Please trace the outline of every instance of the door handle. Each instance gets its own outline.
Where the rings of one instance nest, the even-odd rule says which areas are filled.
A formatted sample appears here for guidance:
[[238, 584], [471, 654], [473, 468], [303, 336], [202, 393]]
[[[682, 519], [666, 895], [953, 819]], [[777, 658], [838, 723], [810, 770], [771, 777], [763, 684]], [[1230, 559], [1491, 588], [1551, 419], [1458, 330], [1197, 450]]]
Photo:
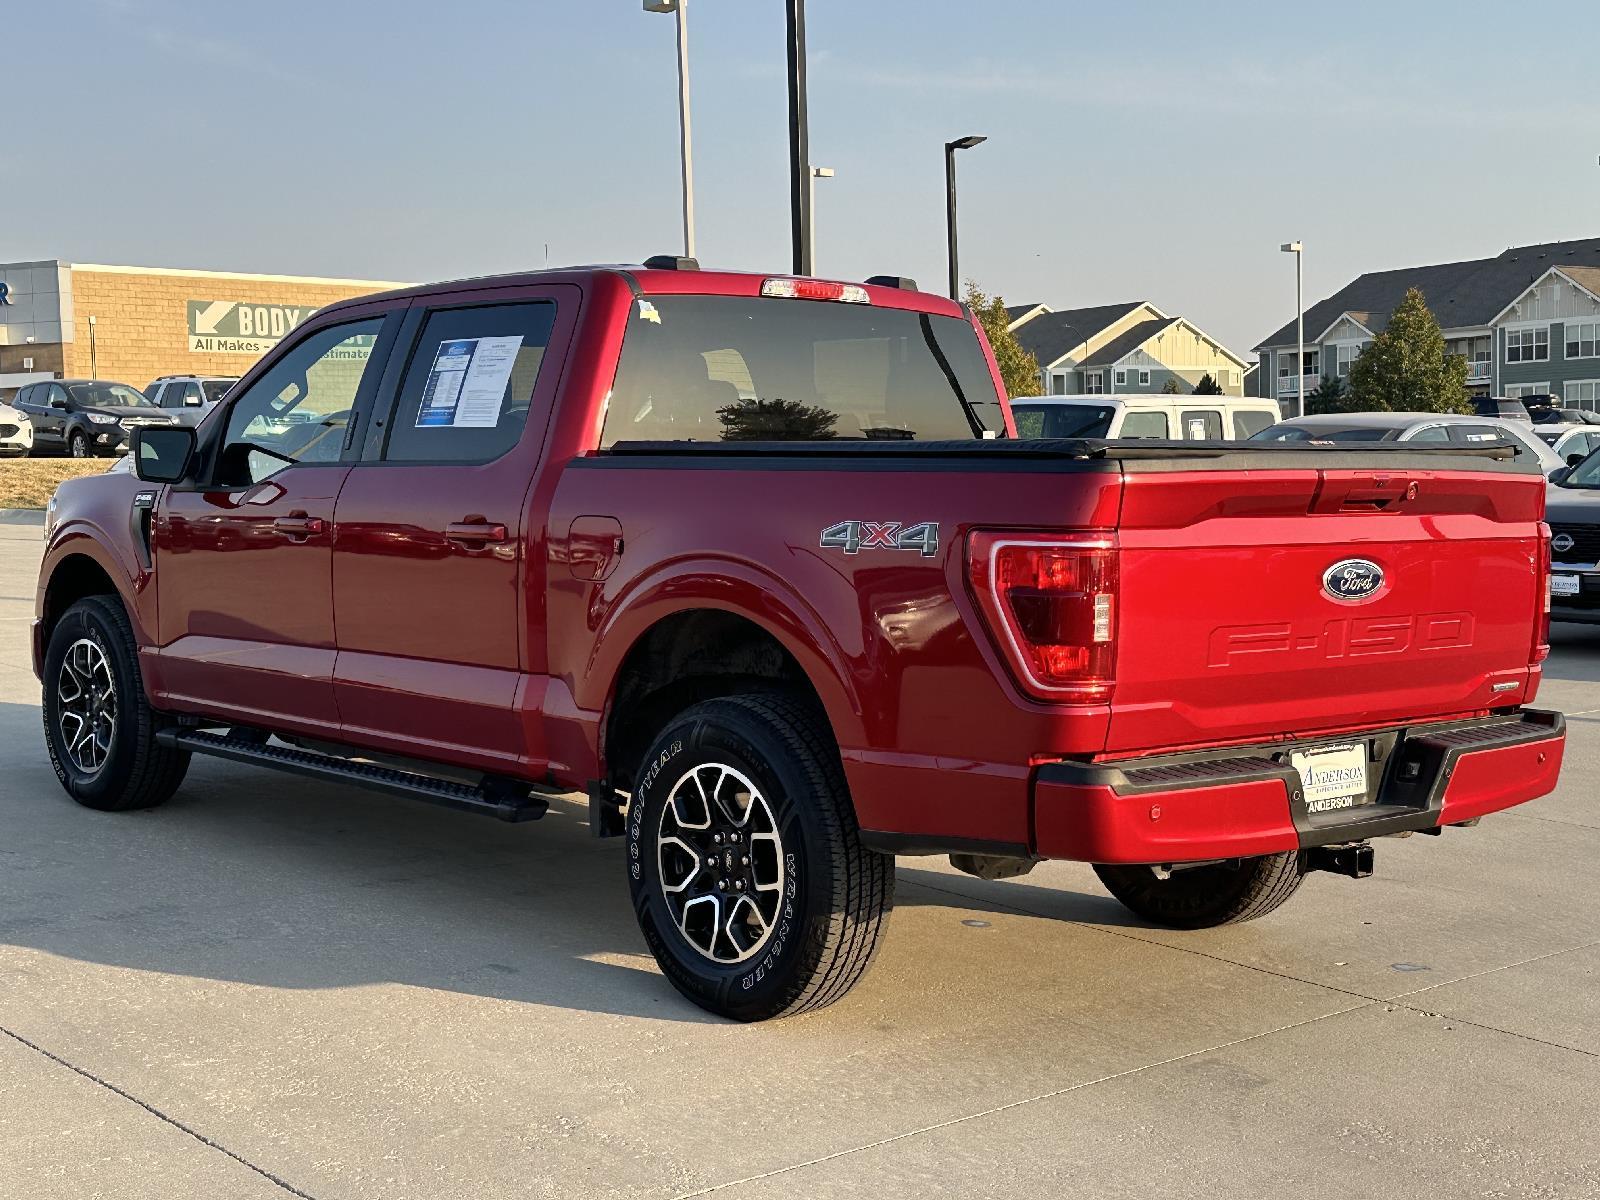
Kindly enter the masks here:
[[273, 522], [273, 530], [294, 540], [301, 540], [323, 533], [326, 524], [322, 518], [310, 517], [303, 514], [298, 514], [275, 518]]
[[447, 525], [445, 535], [448, 540], [465, 544], [481, 546], [491, 543], [502, 543], [508, 539], [508, 531], [506, 525], [479, 520], [458, 522]]

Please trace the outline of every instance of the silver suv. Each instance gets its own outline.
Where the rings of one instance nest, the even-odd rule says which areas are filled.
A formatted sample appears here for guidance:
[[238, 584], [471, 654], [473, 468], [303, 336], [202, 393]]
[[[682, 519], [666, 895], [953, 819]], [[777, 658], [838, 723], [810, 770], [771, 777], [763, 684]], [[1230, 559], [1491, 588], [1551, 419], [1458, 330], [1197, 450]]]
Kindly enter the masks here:
[[237, 377], [210, 377], [194, 375], [171, 375], [158, 378], [144, 389], [145, 395], [156, 405], [170, 411], [182, 424], [194, 424], [209, 411], [237, 381]]

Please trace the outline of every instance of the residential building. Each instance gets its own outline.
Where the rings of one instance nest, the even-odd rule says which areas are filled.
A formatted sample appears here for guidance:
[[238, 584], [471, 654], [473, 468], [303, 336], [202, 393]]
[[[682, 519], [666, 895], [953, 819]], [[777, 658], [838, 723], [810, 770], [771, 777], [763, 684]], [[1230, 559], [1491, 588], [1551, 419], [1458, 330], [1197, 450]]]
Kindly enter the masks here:
[[1204, 333], [1185, 318], [1170, 316], [1145, 300], [1075, 309], [1053, 309], [1043, 304], [1008, 306], [1009, 326], [1022, 346], [1034, 354], [1040, 365], [1042, 394], [1160, 394], [1171, 380], [1186, 394], [1209, 373], [1226, 394], [1244, 396], [1244, 376], [1252, 364]]
[[1302, 373], [1308, 395], [1325, 375], [1347, 377], [1355, 357], [1384, 327], [1409, 288], [1419, 288], [1441, 326], [1448, 354], [1462, 355], [1469, 363], [1468, 387], [1475, 394], [1510, 396], [1551, 394], [1568, 406], [1600, 411], [1600, 238], [1510, 248], [1498, 257], [1368, 273], [1305, 312], [1305, 359], [1296, 366], [1296, 325], [1292, 319], [1258, 345], [1257, 394], [1276, 398], [1292, 416]]

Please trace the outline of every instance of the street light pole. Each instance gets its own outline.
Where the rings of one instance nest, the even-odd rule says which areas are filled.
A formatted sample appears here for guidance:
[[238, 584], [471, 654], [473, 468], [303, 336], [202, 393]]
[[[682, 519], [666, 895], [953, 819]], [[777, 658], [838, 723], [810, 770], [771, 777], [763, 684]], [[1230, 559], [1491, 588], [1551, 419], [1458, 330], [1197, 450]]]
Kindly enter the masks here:
[[643, 9], [648, 12], [676, 14], [676, 34], [679, 89], [682, 208], [685, 256], [692, 259], [696, 257], [694, 209], [688, 41], [686, 8], [689, 0], [644, 0]]
[[808, 242], [813, 260], [813, 268], [815, 264], [815, 180], [821, 178], [832, 178], [835, 174], [834, 168], [826, 167], [811, 167], [808, 178], [808, 196], [807, 207], [808, 229]]
[[97, 342], [96, 333], [97, 317], [89, 314], [88, 319], [91, 364], [91, 380], [98, 380], [97, 363]]
[[794, 275], [810, 276], [814, 269], [810, 200], [812, 192], [810, 177], [805, 31], [805, 0], [785, 0], [787, 50], [790, 151], [791, 227]]
[[1304, 336], [1303, 279], [1302, 269], [1303, 261], [1303, 244], [1300, 240], [1280, 245], [1280, 251], [1294, 254], [1296, 261], [1297, 358], [1296, 362], [1298, 399], [1296, 417], [1305, 416], [1305, 359]]
[[986, 136], [970, 135], [945, 143], [946, 208], [947, 226], [947, 249], [949, 280], [949, 293], [952, 299], [959, 299], [959, 278], [957, 220], [957, 199], [955, 154], [956, 150], [969, 149], [987, 140]]

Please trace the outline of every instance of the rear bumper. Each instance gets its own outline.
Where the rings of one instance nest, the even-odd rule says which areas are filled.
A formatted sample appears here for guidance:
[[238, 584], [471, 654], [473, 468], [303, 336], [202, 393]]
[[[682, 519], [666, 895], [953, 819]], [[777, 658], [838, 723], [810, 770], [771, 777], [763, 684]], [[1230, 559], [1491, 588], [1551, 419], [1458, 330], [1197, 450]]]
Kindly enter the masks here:
[[1262, 855], [1458, 824], [1545, 795], [1556, 786], [1564, 748], [1564, 719], [1560, 713], [1526, 710], [1512, 716], [1386, 730], [1334, 741], [1368, 743], [1369, 803], [1354, 808], [1312, 815], [1301, 800], [1299, 777], [1287, 760], [1291, 745], [1278, 744], [1109, 764], [1054, 763], [1038, 767], [1034, 779], [1035, 853], [1041, 857], [1104, 863], [1155, 864]]

